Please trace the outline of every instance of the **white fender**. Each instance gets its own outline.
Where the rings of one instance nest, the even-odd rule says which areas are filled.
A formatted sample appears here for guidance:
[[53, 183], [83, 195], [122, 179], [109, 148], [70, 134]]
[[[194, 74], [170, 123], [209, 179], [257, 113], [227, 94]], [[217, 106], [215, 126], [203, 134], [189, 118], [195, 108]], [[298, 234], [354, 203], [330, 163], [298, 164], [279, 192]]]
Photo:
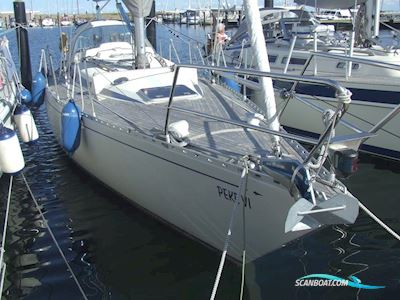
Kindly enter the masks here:
[[19, 106], [16, 110], [14, 114], [14, 120], [15, 122], [21, 138], [24, 143], [28, 143], [36, 141], [39, 137], [38, 131], [33, 117], [30, 110], [27, 107], [23, 106]]
[[8, 128], [1, 126], [0, 129], [0, 168], [3, 173], [12, 174], [18, 173], [20, 171], [24, 168], [25, 164], [22, 152], [17, 135], [14, 131]]

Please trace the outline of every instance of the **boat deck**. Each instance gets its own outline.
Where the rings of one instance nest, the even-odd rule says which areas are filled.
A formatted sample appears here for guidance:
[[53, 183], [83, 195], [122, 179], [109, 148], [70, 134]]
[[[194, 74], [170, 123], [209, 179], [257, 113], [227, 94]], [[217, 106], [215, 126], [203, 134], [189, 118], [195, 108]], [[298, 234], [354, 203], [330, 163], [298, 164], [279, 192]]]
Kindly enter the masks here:
[[[245, 129], [238, 126], [178, 111], [171, 110], [169, 124], [181, 120], [185, 120], [189, 123], [190, 141], [188, 148], [193, 148], [223, 161], [228, 161], [232, 159], [238, 159], [245, 155], [258, 155], [262, 157], [273, 155], [270, 151], [273, 145], [272, 135], [250, 129]], [[143, 134], [159, 137], [163, 135], [167, 110], [167, 101], [161, 103], [145, 104], [134, 101], [118, 100], [112, 98], [99, 96], [96, 100], [91, 100], [87, 91], [83, 91], [83, 104], [79, 88], [75, 96], [75, 100], [83, 112], [93, 116], [93, 109], [97, 118], [119, 127], [133, 129]], [[173, 107], [182, 108], [233, 121], [246, 122], [249, 116], [249, 112], [256, 112], [257, 108], [251, 103], [242, 100], [240, 95], [217, 84], [212, 84], [205, 80], [200, 80], [199, 85], [202, 90], [203, 95], [202, 99], [190, 100], [178, 99], [173, 102]], [[300, 160], [305, 152], [299, 144], [295, 151], [287, 140], [281, 139], [281, 147], [283, 155]], [[65, 87], [62, 83], [57, 87], [61, 99], [66, 99], [67, 92]], [[260, 127], [268, 128], [266, 124], [261, 122]]]

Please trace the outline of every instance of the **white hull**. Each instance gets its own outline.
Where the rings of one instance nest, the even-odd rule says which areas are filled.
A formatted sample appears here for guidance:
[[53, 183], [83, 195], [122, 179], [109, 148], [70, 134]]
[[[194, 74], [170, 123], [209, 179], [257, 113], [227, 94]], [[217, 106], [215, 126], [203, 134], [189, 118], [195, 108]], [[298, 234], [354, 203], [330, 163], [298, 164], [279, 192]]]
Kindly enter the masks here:
[[61, 26], [71, 26], [72, 24], [72, 22], [68, 20], [64, 20], [60, 22]]
[[188, 19], [187, 17], [187, 24], [192, 25], [198, 25], [200, 22], [200, 17], [193, 18], [189, 17]]
[[[371, 130], [372, 124], [376, 124], [394, 109], [395, 105], [382, 103], [377, 103], [353, 100], [348, 111], [343, 118], [343, 121], [347, 122], [365, 131]], [[282, 125], [311, 133], [322, 133], [318, 128], [323, 125], [321, 113], [310, 107], [296, 100], [289, 102], [281, 118]], [[398, 116], [393, 119], [380, 130], [378, 132], [376, 136], [366, 141], [361, 149], [368, 152], [377, 154], [388, 157], [400, 159], [400, 139], [398, 135], [400, 126], [400, 117]], [[303, 97], [313, 104], [326, 109], [333, 109], [337, 102], [332, 98], [318, 97], [322, 100], [317, 100], [316, 98], [303, 95]], [[343, 125], [339, 125], [337, 131], [338, 135], [355, 133]]]
[[[205, 157], [197, 155], [189, 149], [184, 151], [179, 147], [132, 132], [128, 133], [84, 114], [82, 122], [81, 145], [71, 158], [95, 177], [136, 204], [175, 227], [217, 249], [223, 248], [233, 204], [233, 194], [237, 192], [240, 179], [241, 170], [223, 165], [217, 161], [210, 161]], [[254, 260], [311, 231], [304, 231], [285, 233], [285, 221], [288, 211], [294, 202], [285, 187], [276, 183], [267, 175], [259, 177], [249, 174], [246, 214], [247, 253], [248, 261]], [[240, 261], [242, 245], [242, 201], [239, 206], [228, 255]], [[52, 93], [47, 91], [47, 108], [49, 119], [57, 139], [60, 139], [60, 130], [62, 103], [57, 101]], [[252, 192], [257, 190], [258, 196]]]
[[42, 27], [51, 27], [55, 26], [55, 24], [53, 20], [48, 18], [46, 18], [42, 20]]
[[[359, 68], [352, 71], [351, 77], [346, 79], [344, 75], [346, 71], [345, 67], [337, 68], [339, 61], [331, 59], [318, 57], [318, 76], [335, 80], [339, 82], [348, 89], [358, 91], [358, 94], [353, 95], [349, 110], [343, 117], [343, 121], [348, 122], [367, 132], [399, 104], [384, 103], [386, 92], [388, 97], [395, 99], [395, 95], [400, 94], [399, 81], [399, 72], [389, 69], [378, 68], [360, 64]], [[291, 100], [282, 116], [281, 123], [285, 126], [315, 134], [321, 133], [322, 119], [322, 113], [296, 100]], [[400, 118], [398, 114], [378, 132], [378, 136], [371, 138], [364, 143], [362, 150], [391, 158], [400, 159], [400, 136], [397, 131], [400, 126]], [[278, 47], [268, 44], [269, 56], [274, 57], [270, 67], [273, 72], [282, 73], [284, 69], [289, 50], [285, 47]], [[309, 95], [319, 93], [317, 84], [313, 89], [313, 93], [309, 93], [305, 95], [298, 91], [298, 95], [308, 100], [313, 104], [325, 109], [336, 107], [336, 98], [319, 96], [315, 97]], [[287, 74], [300, 74], [306, 61], [310, 54], [306, 51], [298, 51], [292, 56], [301, 61], [297, 64], [289, 64]], [[400, 63], [395, 56], [370, 56], [372, 60], [377, 59], [383, 62], [394, 64]], [[235, 59], [239, 52], [231, 51], [227, 54], [233, 57], [231, 63], [236, 64]], [[338, 133], [353, 133], [341, 125], [338, 129]], [[313, 66], [311, 62], [305, 74], [312, 76]], [[383, 99], [370, 97], [374, 92], [381, 93]], [[253, 56], [250, 47], [247, 51], [247, 57]], [[360, 55], [363, 59], [366, 55]], [[362, 98], [369, 97], [369, 99]]]
[[[6, 104], [5, 100], [0, 103], [0, 120], [3, 126], [11, 129], [15, 130], [14, 125], [12, 121], [12, 111], [14, 110], [16, 103], [16, 101], [14, 97], [6, 97], [4, 98], [8, 100]], [[6, 87], [4, 87], [3, 91], [0, 91], [0, 96], [1, 98], [5, 97], [3, 92]], [[1, 177], [3, 173], [0, 166], [0, 177]], [[15, 89], [14, 92], [15, 94]]]

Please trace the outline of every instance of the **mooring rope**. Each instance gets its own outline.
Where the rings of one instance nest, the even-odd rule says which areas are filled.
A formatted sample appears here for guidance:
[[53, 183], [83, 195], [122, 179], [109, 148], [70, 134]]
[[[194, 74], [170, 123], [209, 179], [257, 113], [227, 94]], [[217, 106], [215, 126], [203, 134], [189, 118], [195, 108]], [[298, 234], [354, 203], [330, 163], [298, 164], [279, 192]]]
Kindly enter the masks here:
[[393, 230], [380, 219], [367, 208], [362, 202], [358, 200], [358, 203], [361, 209], [366, 213], [375, 221], [389, 233], [398, 240], [400, 241], [400, 235]]
[[[232, 228], [234, 220], [236, 215], [236, 211], [241, 201], [241, 197], [243, 188], [247, 180], [248, 170], [248, 164], [246, 159], [245, 161], [245, 165], [241, 174], [241, 178], [239, 188], [238, 198], [235, 203], [233, 208], [231, 214], [228, 230], [224, 245], [223, 251], [221, 257], [217, 273], [212, 292], [209, 300], [214, 300], [216, 295], [225, 262], [228, 249], [232, 232]], [[242, 280], [244, 280], [244, 274], [242, 274]], [[244, 287], [244, 283], [242, 282], [241, 286]], [[242, 268], [243, 273], [245, 268]], [[245, 205], [243, 202], [243, 206]], [[242, 290], [241, 293], [242, 295]]]
[[[245, 281], [245, 275], [246, 255], [246, 246], [247, 242], [246, 231], [246, 207], [247, 201], [246, 197], [247, 185], [247, 180], [248, 178], [247, 175], [244, 181], [244, 196], [243, 200], [242, 217], [242, 233], [243, 237], [242, 264], [241, 284], [240, 295], [240, 300], [244, 299], [243, 298]], [[246, 168], [246, 172], [248, 172], [248, 166], [246, 162]], [[240, 193], [239, 197], [239, 201], [242, 200], [240, 199], [242, 195]]]
[[10, 176], [10, 180], [9, 187], [8, 196], [6, 204], [5, 218], [4, 221], [2, 236], [2, 240], [0, 258], [0, 266], [2, 265], [4, 256], [5, 248], [6, 237], [8, 220], [10, 205], [12, 189], [13, 181], [13, 176]]
[[83, 298], [83, 299], [88, 300], [88, 299], [76, 276], [65, 256], [50, 227], [48, 224], [47, 220], [44, 215], [32, 191], [23, 173], [21, 173], [23, 179], [31, 197], [34, 202], [37, 209], [49, 233], [61, 256], [65, 263], [69, 271], [79, 290]]
[[6, 269], [6, 264], [2, 261], [4, 260], [5, 246], [7, 229], [8, 221], [10, 206], [12, 190], [13, 182], [13, 176], [10, 176], [10, 180], [9, 187], [8, 195], [6, 205], [5, 217], [4, 222], [2, 236], [2, 241], [0, 251], [0, 271], [1, 275], [0, 290], [0, 299], [2, 294], [3, 290], [4, 281]]

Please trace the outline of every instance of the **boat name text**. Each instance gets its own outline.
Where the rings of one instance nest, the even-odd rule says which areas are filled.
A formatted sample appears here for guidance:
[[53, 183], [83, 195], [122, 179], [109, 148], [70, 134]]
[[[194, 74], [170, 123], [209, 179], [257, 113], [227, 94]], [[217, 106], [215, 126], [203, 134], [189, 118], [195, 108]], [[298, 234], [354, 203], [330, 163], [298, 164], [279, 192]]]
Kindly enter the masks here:
[[[232, 191], [228, 189], [217, 185], [218, 195], [221, 199], [225, 199], [229, 201], [236, 202], [237, 198], [237, 192]], [[241, 199], [245, 206], [246, 207], [248, 206], [250, 210], [252, 208], [250, 199], [249, 197], [241, 195]]]

